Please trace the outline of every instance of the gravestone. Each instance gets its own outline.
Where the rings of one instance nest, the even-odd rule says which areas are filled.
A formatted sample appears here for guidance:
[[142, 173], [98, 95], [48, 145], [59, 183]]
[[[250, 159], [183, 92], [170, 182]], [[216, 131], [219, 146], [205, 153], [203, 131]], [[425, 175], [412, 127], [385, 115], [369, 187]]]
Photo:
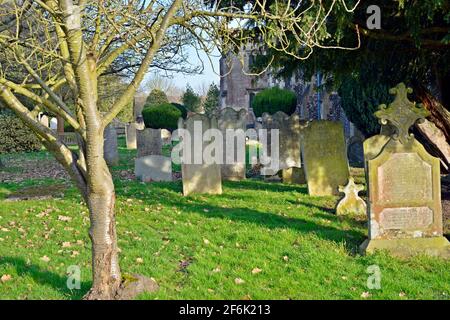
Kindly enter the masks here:
[[336, 211], [336, 215], [365, 215], [367, 212], [367, 207], [365, 201], [359, 197], [359, 192], [364, 190], [364, 186], [362, 185], [355, 184], [353, 177], [350, 177], [347, 186], [339, 186], [339, 192], [343, 193], [345, 194], [344, 198], [340, 200], [337, 206]]
[[410, 102], [407, 95], [413, 91], [402, 83], [389, 91], [396, 97], [389, 106], [381, 105], [375, 114], [383, 125], [388, 125], [383, 133], [376, 138], [365, 144], [365, 153], [369, 156], [366, 160], [366, 174], [368, 178], [369, 206], [368, 211], [369, 227], [368, 238], [360, 247], [362, 252], [370, 253], [378, 249], [385, 249], [395, 255], [404, 256], [420, 253], [450, 257], [450, 244], [443, 236], [440, 176], [440, 166], [439, 159], [431, 156], [419, 142], [409, 132], [410, 127], [429, 114], [421, 105]]
[[50, 128], [51, 130], [55, 130], [56, 131], [58, 127], [58, 122], [57, 118], [54, 117], [50, 119]]
[[104, 133], [104, 156], [105, 160], [109, 166], [114, 166], [119, 164], [118, 144], [117, 139], [117, 134], [115, 129], [113, 125], [110, 124], [105, 128]]
[[222, 194], [221, 172], [219, 163], [207, 163], [203, 156], [203, 152], [212, 142], [211, 138], [202, 139], [208, 129], [214, 129], [218, 130], [218, 124], [216, 116], [209, 118], [205, 115], [201, 114], [190, 114], [186, 120], [180, 118], [178, 124], [178, 129], [184, 129], [184, 132], [179, 132], [180, 144], [182, 150], [182, 171], [183, 193], [186, 196], [192, 194]]
[[162, 144], [165, 145], [170, 145], [172, 140], [171, 138], [172, 135], [170, 131], [166, 129], [161, 129], [161, 134]]
[[303, 168], [299, 168], [293, 167], [292, 168], [284, 169], [282, 171], [282, 179], [283, 183], [290, 184], [304, 184], [306, 183], [306, 179]]
[[44, 115], [43, 114], [40, 118], [40, 120], [39, 120], [41, 124], [48, 128], [49, 126], [49, 120], [48, 116]]
[[317, 121], [310, 121], [302, 131], [302, 154], [309, 195], [318, 196], [339, 195], [338, 186], [347, 184], [349, 176], [349, 171], [343, 127], [341, 122], [321, 120]]
[[221, 166], [221, 171], [222, 179], [225, 180], [237, 181], [245, 179], [246, 170], [245, 161], [246, 136], [245, 136], [247, 117], [247, 111], [244, 109], [237, 111], [232, 108], [228, 107], [220, 110], [218, 113], [218, 125], [219, 129], [222, 133], [224, 140], [223, 139], [224, 153], [223, 163]]
[[136, 124], [134, 123], [129, 123], [127, 124], [126, 125], [126, 132], [125, 130], [126, 137], [126, 141], [127, 149], [137, 149], [137, 135]]
[[[299, 116], [295, 114], [290, 116], [280, 111], [272, 115], [265, 113], [263, 114], [262, 119], [263, 128], [268, 130], [267, 134], [268, 136], [265, 148], [270, 156], [272, 156], [272, 134], [271, 130], [278, 130], [279, 142], [279, 148], [278, 152], [279, 162], [278, 169], [283, 170], [291, 168], [301, 168], [301, 130], [302, 126], [300, 122]], [[276, 173], [275, 170], [266, 169], [261, 171], [264, 173]], [[289, 176], [289, 172], [285, 172], [285, 176]]]
[[157, 155], [151, 155], [135, 159], [135, 176], [139, 179], [144, 182], [155, 181], [172, 181], [172, 162], [170, 157], [168, 157]]
[[150, 155], [162, 155], [162, 148], [161, 129], [145, 128], [141, 131], [139, 127], [137, 127], [136, 135], [137, 141], [137, 156], [138, 158]]

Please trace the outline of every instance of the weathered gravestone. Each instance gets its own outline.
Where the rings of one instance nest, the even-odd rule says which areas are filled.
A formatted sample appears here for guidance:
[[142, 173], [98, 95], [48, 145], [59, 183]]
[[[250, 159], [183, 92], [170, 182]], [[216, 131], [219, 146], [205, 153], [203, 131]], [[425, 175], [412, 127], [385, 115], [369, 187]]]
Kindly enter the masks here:
[[336, 215], [365, 215], [367, 212], [367, 207], [365, 201], [359, 197], [359, 192], [364, 190], [364, 186], [362, 185], [355, 184], [353, 177], [350, 177], [347, 186], [339, 186], [339, 192], [346, 194], [339, 202], [336, 208]]
[[170, 157], [168, 157], [157, 155], [151, 155], [138, 158], [135, 161], [135, 176], [139, 179], [144, 182], [155, 181], [172, 181], [172, 162]]
[[383, 125], [389, 125], [383, 129], [390, 134], [383, 134], [364, 143], [365, 154], [369, 156], [366, 162], [369, 198], [368, 204], [369, 232], [368, 238], [360, 247], [361, 251], [369, 253], [377, 249], [385, 249], [398, 256], [407, 256], [417, 253], [422, 253], [450, 257], [450, 244], [443, 236], [441, 203], [440, 168], [439, 159], [431, 156], [419, 142], [409, 132], [410, 127], [417, 121], [424, 118], [428, 113], [423, 107], [409, 101], [407, 95], [411, 90], [401, 83], [395, 88], [391, 89], [390, 93], [395, 95], [395, 100], [387, 107], [383, 104], [375, 114]]
[[317, 121], [310, 121], [302, 131], [302, 154], [309, 195], [316, 196], [339, 195], [338, 186], [347, 184], [349, 176], [349, 169], [346, 151], [343, 126], [340, 122], [321, 120]]
[[180, 118], [178, 124], [178, 129], [185, 129], [179, 132], [180, 146], [182, 149], [182, 172], [183, 194], [186, 196], [194, 193], [203, 194], [222, 194], [221, 172], [220, 167], [221, 158], [216, 159], [219, 161], [213, 163], [206, 162], [203, 156], [203, 152], [207, 152], [211, 147], [213, 139], [205, 132], [210, 129], [216, 129], [218, 132], [218, 125], [216, 117], [209, 118], [205, 115], [201, 114], [192, 114], [185, 120]]
[[142, 128], [137, 127], [136, 136], [137, 134], [137, 156], [138, 158], [150, 155], [162, 155], [162, 148], [161, 129], [145, 128], [143, 130], [139, 130]]
[[127, 149], [136, 149], [137, 147], [137, 133], [136, 124], [134, 123], [130, 123], [126, 124], [126, 132], [125, 130], [126, 136], [126, 141]]
[[[292, 177], [293, 170], [288, 169], [295, 168], [301, 170], [301, 126], [299, 116], [295, 114], [290, 116], [280, 111], [272, 115], [264, 113], [262, 117], [263, 128], [267, 130], [267, 141], [261, 140], [267, 143], [264, 147], [270, 156], [276, 157], [277, 153], [276, 152], [272, 154], [272, 140], [273, 130], [278, 130], [278, 170], [288, 170], [287, 172], [283, 172], [283, 176], [288, 180], [292, 180], [287, 177]], [[262, 173], [277, 174], [276, 170], [271, 170], [270, 169], [263, 170]], [[301, 177], [298, 173], [296, 176]]]
[[306, 183], [306, 179], [303, 168], [299, 168], [293, 167], [294, 168], [283, 169], [282, 172], [282, 179], [283, 183], [290, 184], [304, 184]]
[[220, 110], [218, 113], [218, 126], [223, 136], [223, 145], [224, 149], [223, 156], [223, 163], [221, 166], [221, 174], [223, 180], [230, 180], [237, 181], [245, 179], [245, 154], [246, 134], [245, 136], [247, 117], [247, 111], [244, 109], [237, 111], [232, 108], [228, 107]]
[[105, 160], [109, 166], [119, 165], [119, 158], [118, 149], [117, 134], [115, 129], [113, 125], [110, 124], [105, 128], [104, 133], [104, 156]]

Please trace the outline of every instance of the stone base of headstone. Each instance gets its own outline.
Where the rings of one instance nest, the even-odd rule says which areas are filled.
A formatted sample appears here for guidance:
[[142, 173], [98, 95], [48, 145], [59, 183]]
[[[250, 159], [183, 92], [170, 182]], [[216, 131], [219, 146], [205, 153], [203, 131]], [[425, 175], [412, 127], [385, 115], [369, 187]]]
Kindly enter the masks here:
[[172, 181], [172, 162], [170, 157], [154, 155], [138, 158], [135, 161], [135, 176], [139, 179], [144, 182], [157, 181]]
[[398, 257], [410, 257], [419, 254], [423, 254], [431, 256], [437, 256], [449, 259], [450, 257], [450, 242], [444, 237], [433, 237], [429, 238], [416, 238], [394, 239], [377, 239], [371, 240], [367, 239], [360, 245], [360, 254], [371, 254], [378, 250], [385, 250]]
[[283, 169], [282, 172], [282, 179], [283, 183], [290, 184], [305, 184], [306, 180], [303, 168], [302, 168], [292, 167], [294, 168]]
[[183, 164], [182, 169], [183, 193], [184, 197], [194, 193], [199, 194], [222, 194], [222, 188], [220, 166], [216, 164]]

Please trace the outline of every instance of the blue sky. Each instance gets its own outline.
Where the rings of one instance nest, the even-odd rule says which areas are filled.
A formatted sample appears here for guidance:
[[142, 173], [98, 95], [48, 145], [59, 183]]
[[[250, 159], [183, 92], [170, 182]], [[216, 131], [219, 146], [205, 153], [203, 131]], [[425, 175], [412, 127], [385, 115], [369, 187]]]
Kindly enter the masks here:
[[220, 79], [219, 74], [219, 53], [217, 52], [210, 56], [211, 62], [208, 58], [207, 54], [203, 51], [199, 51], [199, 56], [198, 58], [197, 53], [193, 47], [188, 49], [189, 59], [189, 63], [195, 66], [201, 66], [201, 61], [200, 63], [199, 58], [204, 62], [204, 70], [202, 74], [198, 74], [188, 75], [182, 73], [170, 72], [167, 74], [171, 76], [171, 80], [175, 86], [182, 90], [185, 90], [187, 83], [197, 92], [201, 86], [205, 84], [207, 88], [213, 82], [219, 85]]

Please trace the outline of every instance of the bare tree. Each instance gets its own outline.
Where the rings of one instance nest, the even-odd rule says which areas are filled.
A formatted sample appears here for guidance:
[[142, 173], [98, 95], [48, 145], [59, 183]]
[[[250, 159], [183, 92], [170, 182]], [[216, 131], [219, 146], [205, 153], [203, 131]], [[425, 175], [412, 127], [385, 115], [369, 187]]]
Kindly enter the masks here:
[[[106, 127], [133, 98], [147, 71], [151, 68], [162, 68], [177, 70], [187, 58], [183, 47], [187, 44], [210, 53], [215, 45], [223, 52], [237, 51], [242, 44], [251, 41], [256, 37], [260, 42], [298, 58], [306, 58], [313, 48], [321, 45], [324, 29], [324, 22], [338, 6], [350, 12], [354, 8], [348, 8], [344, 0], [318, 1], [272, 0], [269, 6], [266, 0], [251, 1], [244, 9], [231, 6], [224, 7], [220, 1], [182, 0], [12, 0], [0, 5], [0, 42], [1, 54], [8, 57], [7, 62], [0, 65], [0, 98], [40, 139], [45, 146], [65, 168], [80, 191], [89, 209], [91, 224], [89, 232], [92, 243], [93, 284], [85, 299], [115, 299], [120, 291], [122, 280], [118, 257], [115, 216], [115, 191], [112, 176], [103, 156], [103, 132]], [[99, 111], [98, 90], [99, 76], [124, 71], [129, 78], [128, 84], [106, 113]], [[71, 150], [50, 130], [36, 120], [36, 115], [44, 109], [61, 117], [73, 127], [78, 137], [78, 151]], [[69, 108], [59, 92], [62, 87], [67, 87], [76, 110]], [[304, 56], [299, 56], [298, 51], [291, 46], [292, 38], [304, 46]], [[19, 66], [23, 76], [18, 78], [12, 78], [9, 71]], [[29, 110], [21, 101], [23, 96], [34, 102], [33, 109]]]

